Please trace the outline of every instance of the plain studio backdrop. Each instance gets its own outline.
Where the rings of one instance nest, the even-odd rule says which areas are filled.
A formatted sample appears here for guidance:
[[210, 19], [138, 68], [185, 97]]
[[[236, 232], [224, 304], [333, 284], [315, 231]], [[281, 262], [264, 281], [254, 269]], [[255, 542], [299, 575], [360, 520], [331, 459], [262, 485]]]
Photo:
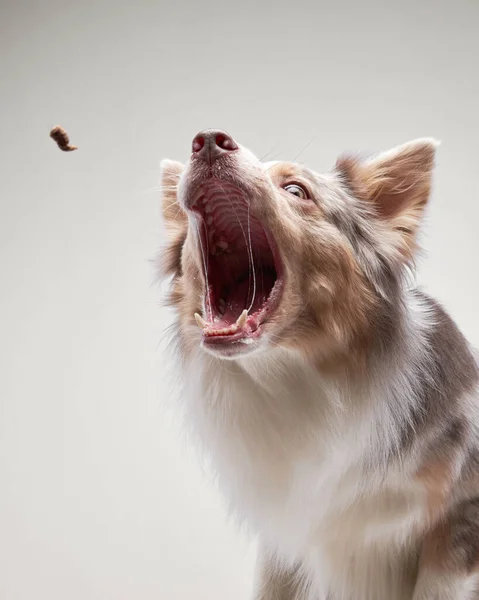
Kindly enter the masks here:
[[[433, 195], [423, 237], [428, 256], [420, 262], [420, 282], [444, 303], [474, 344], [479, 345], [478, 299], [479, 141], [479, 5], [477, 0], [384, 2], [255, 2], [67, 1], [0, 1], [0, 200], [1, 204], [0, 453], [0, 600], [247, 600], [254, 568], [254, 546], [228, 522], [221, 500], [181, 436], [170, 409], [172, 394], [162, 333], [172, 316], [160, 306], [161, 292], [154, 284], [151, 261], [163, 243], [157, 170], [161, 157], [187, 160], [193, 135], [205, 127], [223, 128], [259, 155], [300, 160], [319, 171], [330, 169], [340, 151], [379, 151], [416, 137], [433, 136], [441, 140]], [[65, 126], [78, 152], [62, 153], [48, 136], [56, 123]]]

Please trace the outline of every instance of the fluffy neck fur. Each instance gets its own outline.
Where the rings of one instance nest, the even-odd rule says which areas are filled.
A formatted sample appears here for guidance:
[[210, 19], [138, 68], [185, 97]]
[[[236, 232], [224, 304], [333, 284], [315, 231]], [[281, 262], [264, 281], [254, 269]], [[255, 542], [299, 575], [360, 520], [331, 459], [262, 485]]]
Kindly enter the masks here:
[[[295, 351], [279, 349], [235, 361], [218, 360], [199, 349], [186, 361], [185, 414], [197, 439], [204, 448], [220, 487], [228, 500], [232, 516], [251, 529], [274, 555], [278, 564], [291, 566], [301, 559], [301, 575], [314, 598], [321, 597], [321, 585], [344, 587], [338, 598], [348, 598], [348, 579], [341, 567], [348, 556], [356, 565], [355, 553], [370, 558], [360, 568], [365, 571], [360, 578], [350, 569], [351, 587], [368, 578], [384, 588], [391, 600], [392, 588], [400, 599], [413, 579], [395, 580], [400, 576], [389, 567], [403, 554], [406, 562], [424, 518], [421, 503], [423, 494], [414, 481], [418, 454], [438, 432], [435, 426], [418, 439], [413, 434], [421, 424], [418, 415], [423, 411], [426, 382], [437, 377], [438, 365], [431, 345], [442, 314], [429, 298], [417, 292], [407, 292], [399, 317], [389, 330], [394, 332], [387, 344], [372, 348], [367, 370], [359, 373], [349, 368], [324, 375]], [[368, 570], [381, 559], [391, 578], [379, 578]], [[368, 583], [356, 598], [382, 597], [381, 589], [373, 590]], [[329, 559], [317, 556], [321, 546]]]
[[[431, 311], [427, 299], [415, 293], [409, 293], [396, 322], [390, 324], [390, 331], [396, 331], [386, 344], [371, 349], [367, 370], [358, 372], [349, 365], [338, 371], [323, 373], [294, 350], [277, 349], [235, 361], [218, 360], [199, 349], [186, 362], [187, 376], [184, 397], [188, 405], [185, 411], [211, 458], [220, 482], [226, 485], [231, 498], [231, 484], [235, 489], [233, 496], [246, 492], [244, 477], [252, 482], [262, 470], [260, 465], [269, 470], [274, 463], [282, 480], [296, 461], [314, 456], [329, 462], [334, 454], [336, 477], [353, 467], [366, 471], [386, 465], [399, 454], [405, 427], [417, 404], [416, 393], [421, 387], [418, 380], [435, 367], [428, 363], [428, 344], [427, 333], [432, 326]], [[243, 511], [244, 502], [231, 502], [237, 516], [248, 518], [248, 510]], [[241, 475], [235, 484], [235, 472], [239, 469]]]

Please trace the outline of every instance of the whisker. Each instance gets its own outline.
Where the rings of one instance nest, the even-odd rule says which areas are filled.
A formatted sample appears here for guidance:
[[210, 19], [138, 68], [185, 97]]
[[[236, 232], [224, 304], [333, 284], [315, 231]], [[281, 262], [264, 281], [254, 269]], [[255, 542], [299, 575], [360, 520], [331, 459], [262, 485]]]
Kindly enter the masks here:
[[174, 205], [177, 204], [179, 205], [179, 203], [177, 199], [175, 199], [167, 205], [164, 206], [165, 211], [166, 210], [170, 208]]
[[[247, 212], [248, 218], [247, 222], [248, 224], [248, 236], [249, 248], [251, 252], [251, 264], [253, 275], [253, 293], [250, 306], [248, 308], [248, 313], [249, 313], [254, 303], [256, 292], [256, 274], [254, 266], [253, 253], [251, 239], [251, 234], [250, 211], [250, 203], [248, 203], [248, 214]], [[249, 295], [249, 290], [248, 293]]]
[[174, 191], [178, 188], [175, 186], [168, 186], [170, 187], [164, 186], [154, 186], [152, 187], [147, 189], [140, 192], [139, 193], [140, 197], [141, 196], [151, 193], [157, 193], [167, 191]]
[[269, 155], [278, 147], [278, 143], [276, 143], [269, 151], [260, 158], [260, 162], [263, 162], [266, 158]]
[[274, 161], [281, 156], [282, 152], [283, 151], [280, 151], [274, 155], [268, 159], [270, 160], [268, 161]]
[[259, 258], [258, 256], [258, 262], [260, 270], [261, 278], [261, 296], [260, 300], [261, 302], [265, 294], [264, 275], [264, 269], [263, 264]]
[[211, 303], [208, 308], [209, 292], [209, 288], [208, 275], [207, 264], [205, 256], [205, 253], [197, 220], [193, 219], [195, 226], [200, 247], [201, 252], [204, 271], [205, 281], [206, 286], [205, 303], [205, 307], [208, 315], [208, 319], [212, 320], [213, 317]]
[[203, 222], [204, 232], [205, 230], [206, 246], [206, 263], [205, 270], [206, 274], [205, 278], [207, 287], [206, 294], [207, 296], [210, 300], [210, 319], [213, 320], [213, 312], [211, 304], [211, 300], [209, 294], [208, 274], [209, 270], [209, 255], [210, 257], [209, 242], [208, 233], [205, 222], [204, 224]]
[[254, 298], [256, 293], [256, 275], [254, 265], [253, 253], [252, 248], [251, 242], [250, 219], [250, 206], [248, 203], [248, 237], [247, 237], [240, 219], [236, 210], [228, 195], [222, 187], [220, 186], [229, 202], [234, 212], [239, 224], [245, 240], [245, 244], [247, 249], [248, 255], [248, 260], [249, 264], [248, 267], [249, 271], [248, 286], [248, 293], [246, 301], [247, 302], [250, 295], [251, 285], [251, 275], [253, 275], [253, 297], [250, 305], [248, 309], [248, 313], [251, 308], [254, 302]]
[[296, 162], [301, 155], [302, 154], [306, 151], [306, 149], [310, 147], [311, 145], [315, 140], [317, 136], [314, 136], [299, 153], [293, 158], [293, 162]]
[[175, 214], [174, 216], [173, 214], [172, 220], [176, 220], [178, 216], [179, 216], [181, 212], [185, 212], [179, 203], [178, 204], [178, 208]]

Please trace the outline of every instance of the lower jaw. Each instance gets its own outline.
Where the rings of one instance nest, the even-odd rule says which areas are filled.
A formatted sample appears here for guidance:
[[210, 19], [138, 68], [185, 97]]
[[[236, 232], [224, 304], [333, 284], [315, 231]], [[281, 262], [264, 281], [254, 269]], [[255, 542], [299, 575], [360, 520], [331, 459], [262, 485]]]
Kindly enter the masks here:
[[208, 333], [203, 330], [201, 345], [205, 351], [219, 358], [232, 360], [251, 353], [258, 349], [260, 340], [264, 333], [264, 323], [253, 320], [248, 322], [245, 326], [234, 333], [225, 335]]
[[221, 360], [236, 360], [251, 354], [258, 349], [258, 342], [261, 335], [261, 327], [254, 334], [245, 337], [239, 334], [232, 336], [227, 339], [218, 337], [207, 338], [203, 337], [201, 346], [205, 352]]
[[258, 311], [249, 315], [246, 319], [246, 322], [239, 327], [237, 331], [226, 334], [214, 333], [214, 330], [208, 331], [203, 328], [202, 339], [202, 344], [203, 348], [212, 354], [226, 358], [234, 358], [238, 356], [250, 353], [258, 348], [260, 339], [264, 334], [266, 323], [275, 312], [280, 304], [282, 298], [284, 286], [283, 278], [279, 278], [275, 284], [265, 305]]
[[261, 336], [263, 327], [260, 324], [255, 331], [248, 332], [244, 331], [240, 331], [234, 334], [228, 335], [203, 335], [203, 344], [206, 346], [228, 346], [236, 344], [241, 344], [247, 346], [251, 344]]

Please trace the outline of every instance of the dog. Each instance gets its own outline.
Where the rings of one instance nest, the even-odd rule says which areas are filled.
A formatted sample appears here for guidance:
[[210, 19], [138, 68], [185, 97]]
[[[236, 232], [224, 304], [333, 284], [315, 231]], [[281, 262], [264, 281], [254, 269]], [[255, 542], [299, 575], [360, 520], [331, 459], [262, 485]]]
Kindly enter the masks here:
[[330, 172], [321, 175], [297, 163], [261, 161], [224, 131], [206, 129], [195, 136], [187, 165], [165, 159], [161, 164], [162, 211], [168, 241], [162, 255], [162, 273], [171, 278], [168, 299], [176, 314], [173, 334], [183, 386], [181, 394], [185, 422], [209, 461], [232, 514], [256, 535], [259, 545], [254, 600], [479, 600], [479, 441], [478, 362], [475, 353], [444, 308], [415, 285], [413, 276], [421, 221], [429, 200], [438, 142], [422, 138], [370, 157], [343, 155]]

